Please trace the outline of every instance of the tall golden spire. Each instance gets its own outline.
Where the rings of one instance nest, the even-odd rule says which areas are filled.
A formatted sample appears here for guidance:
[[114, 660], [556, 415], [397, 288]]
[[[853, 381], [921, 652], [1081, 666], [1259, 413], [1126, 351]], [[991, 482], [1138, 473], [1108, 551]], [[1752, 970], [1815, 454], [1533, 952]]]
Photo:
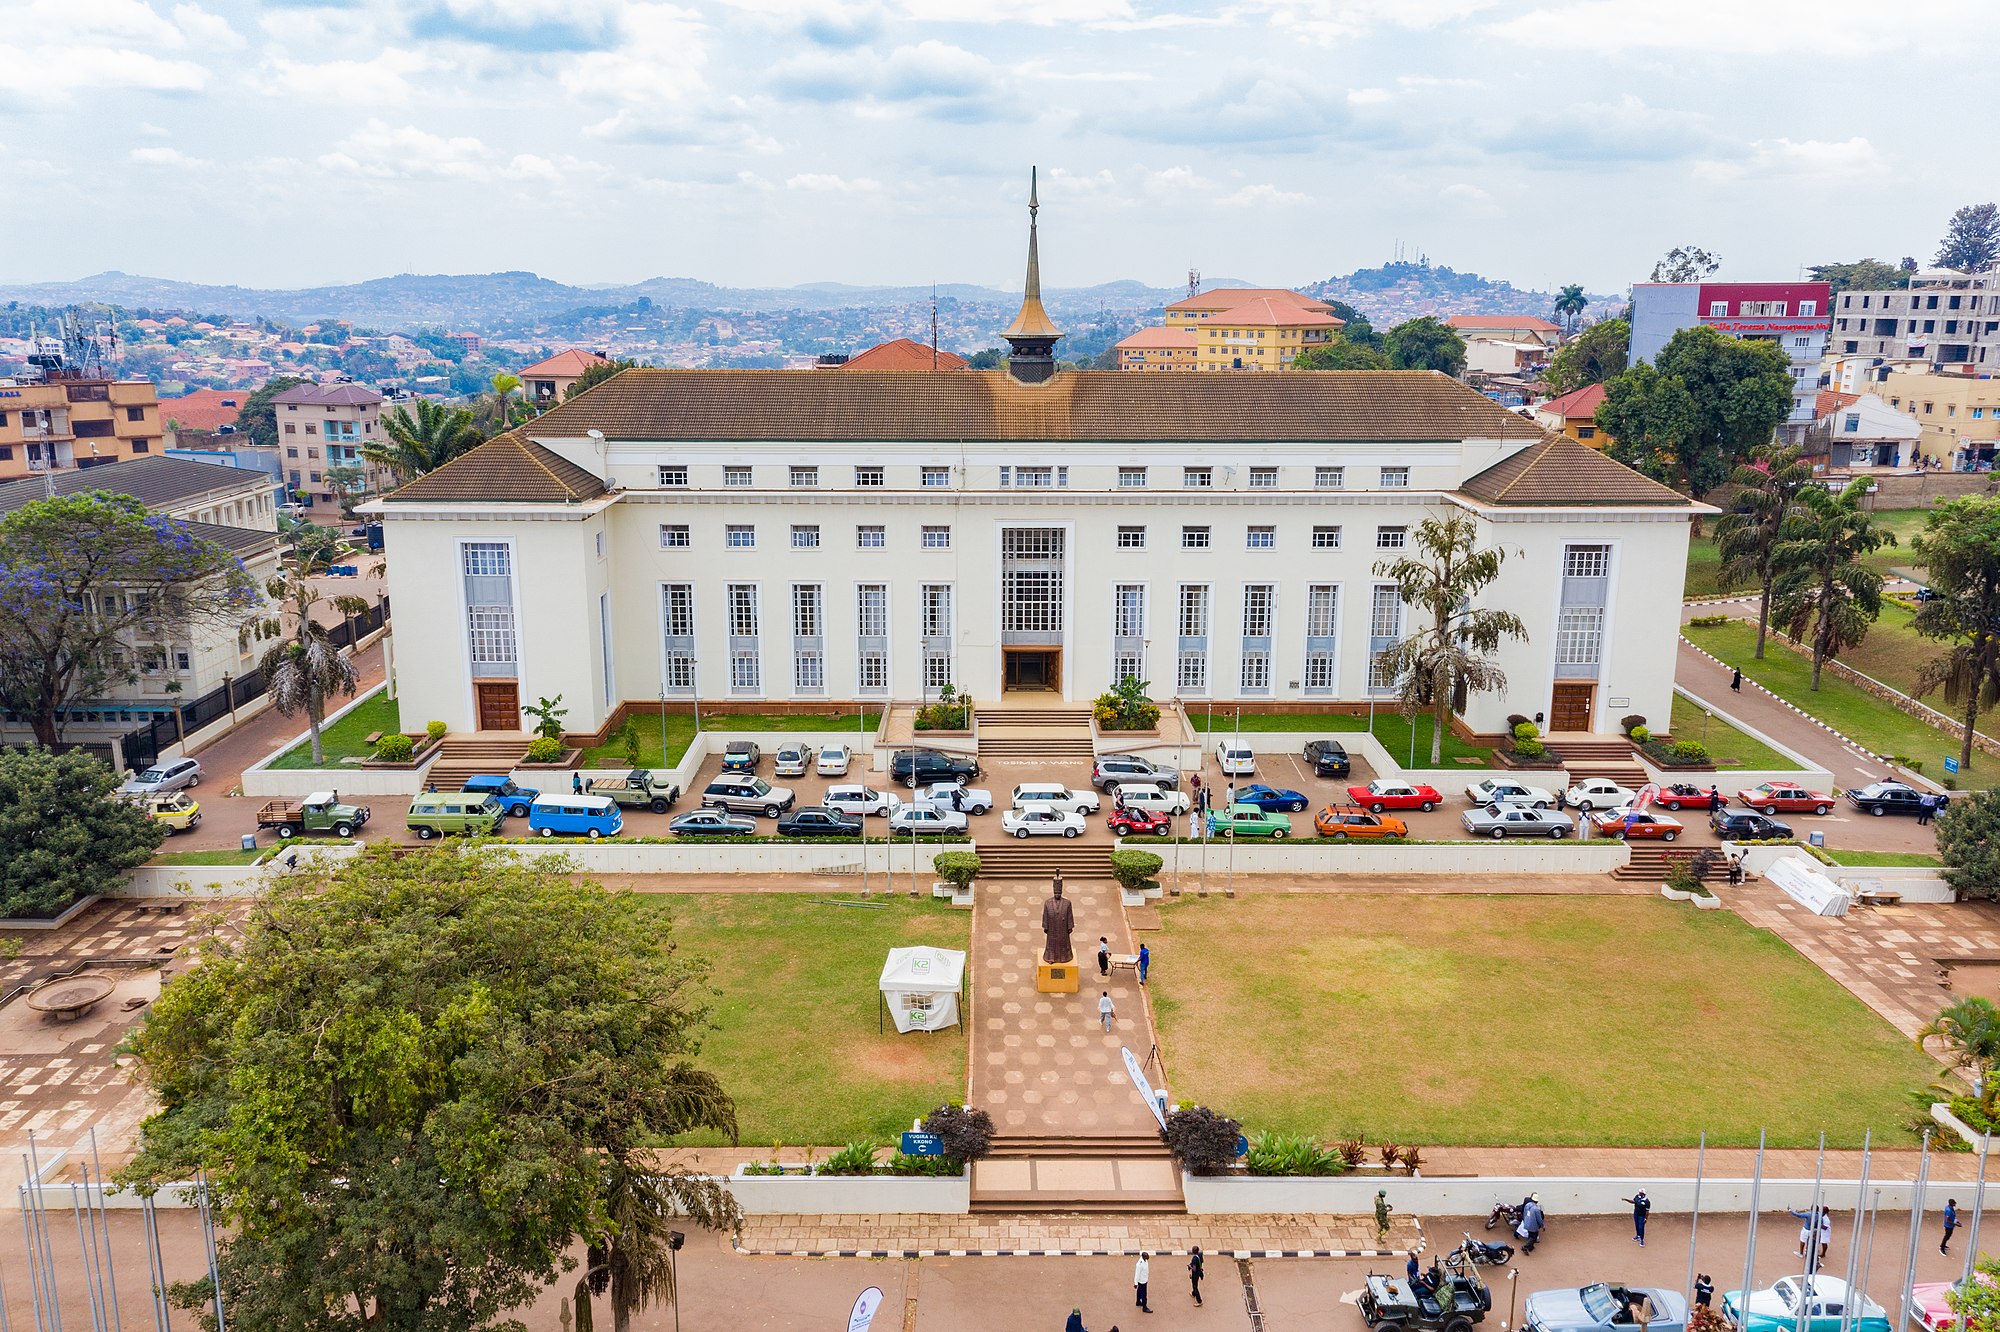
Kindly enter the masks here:
[[1037, 215], [1039, 210], [1037, 172], [1031, 167], [1030, 230], [1023, 302], [1017, 315], [1001, 336], [1010, 344], [1009, 370], [1015, 379], [1031, 383], [1043, 382], [1054, 374], [1053, 344], [1064, 335], [1052, 322], [1042, 303], [1039, 265]]

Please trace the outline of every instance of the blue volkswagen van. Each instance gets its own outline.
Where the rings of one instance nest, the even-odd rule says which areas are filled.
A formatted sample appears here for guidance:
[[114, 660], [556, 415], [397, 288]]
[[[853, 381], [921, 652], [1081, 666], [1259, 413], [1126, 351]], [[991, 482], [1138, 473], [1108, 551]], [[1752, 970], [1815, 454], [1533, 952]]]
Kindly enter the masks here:
[[607, 797], [585, 794], [552, 793], [537, 797], [532, 803], [528, 818], [528, 828], [541, 836], [585, 837], [593, 839], [618, 835], [622, 830], [622, 816], [618, 806]]

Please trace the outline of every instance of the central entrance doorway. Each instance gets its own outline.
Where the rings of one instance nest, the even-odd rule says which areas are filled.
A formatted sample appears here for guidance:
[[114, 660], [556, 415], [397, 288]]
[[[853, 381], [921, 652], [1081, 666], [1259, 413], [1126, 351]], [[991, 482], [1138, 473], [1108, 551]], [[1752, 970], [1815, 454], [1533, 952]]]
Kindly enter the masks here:
[[1554, 732], [1588, 732], [1591, 728], [1595, 685], [1588, 683], [1570, 683], [1558, 682], [1554, 686], [1547, 730]]
[[1059, 692], [1061, 684], [1060, 667], [1061, 649], [1023, 648], [1005, 648], [1004, 653], [1004, 688], [1009, 691], [1034, 691]]
[[522, 722], [517, 681], [487, 679], [474, 681], [478, 726], [479, 730], [518, 731], [522, 729]]

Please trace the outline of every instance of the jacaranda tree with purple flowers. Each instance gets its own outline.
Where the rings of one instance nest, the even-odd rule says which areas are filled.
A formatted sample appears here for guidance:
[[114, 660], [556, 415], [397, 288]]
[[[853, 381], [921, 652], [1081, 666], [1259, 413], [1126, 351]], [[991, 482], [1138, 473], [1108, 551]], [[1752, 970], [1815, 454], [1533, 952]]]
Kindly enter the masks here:
[[94, 491], [33, 501], [0, 518], [0, 706], [29, 720], [38, 744], [60, 743], [66, 711], [135, 678], [135, 662], [145, 647], [186, 641], [197, 629], [251, 623], [260, 605], [255, 583], [234, 553], [196, 534], [185, 522], [153, 513], [131, 496]]

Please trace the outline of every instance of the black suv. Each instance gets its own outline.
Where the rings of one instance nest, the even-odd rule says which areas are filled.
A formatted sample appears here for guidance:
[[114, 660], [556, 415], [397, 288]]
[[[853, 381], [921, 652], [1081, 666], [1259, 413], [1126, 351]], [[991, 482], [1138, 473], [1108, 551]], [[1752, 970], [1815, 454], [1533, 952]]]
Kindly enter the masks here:
[[1722, 837], [1733, 840], [1750, 839], [1791, 839], [1795, 834], [1790, 825], [1761, 814], [1745, 810], [1723, 809], [1712, 814], [1709, 819], [1712, 828]]
[[1350, 775], [1350, 759], [1343, 746], [1338, 742], [1327, 740], [1316, 740], [1306, 743], [1303, 752], [1303, 758], [1313, 769], [1316, 776], [1323, 777], [1344, 778]]
[[934, 750], [898, 750], [892, 757], [891, 779], [913, 788], [939, 782], [965, 782], [978, 777], [982, 772], [976, 760], [956, 757]]

